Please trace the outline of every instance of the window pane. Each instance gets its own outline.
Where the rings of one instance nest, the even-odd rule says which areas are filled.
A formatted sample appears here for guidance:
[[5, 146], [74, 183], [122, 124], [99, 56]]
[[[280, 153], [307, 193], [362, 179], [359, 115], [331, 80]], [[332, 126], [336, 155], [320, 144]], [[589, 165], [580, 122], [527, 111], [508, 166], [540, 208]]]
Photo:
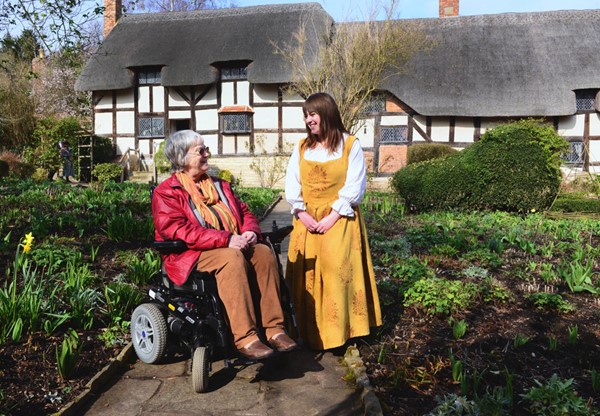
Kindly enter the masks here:
[[386, 102], [384, 94], [373, 94], [366, 103], [364, 107], [363, 112], [367, 113], [380, 112], [385, 112], [386, 108]]
[[164, 136], [164, 118], [155, 117], [155, 118], [146, 117], [139, 119], [139, 137], [160, 137]]
[[161, 81], [161, 74], [160, 70], [140, 70], [138, 77], [138, 81], [140, 85], [160, 85]]
[[222, 119], [222, 131], [225, 133], [231, 133], [250, 132], [250, 124], [249, 115], [244, 113], [229, 113], [227, 114], [221, 114]]
[[383, 143], [389, 143], [408, 142], [408, 128], [404, 126], [405, 127], [381, 127], [380, 142]]
[[223, 68], [221, 71], [221, 78], [226, 80], [241, 79], [247, 79], [247, 67], [234, 67], [230, 68]]
[[594, 110], [596, 92], [591, 90], [587, 90], [583, 91], [576, 91], [576, 106], [577, 110], [581, 111], [590, 110]]
[[570, 147], [568, 152], [563, 159], [565, 163], [574, 164], [583, 164], [583, 142], [570, 142], [569, 145]]

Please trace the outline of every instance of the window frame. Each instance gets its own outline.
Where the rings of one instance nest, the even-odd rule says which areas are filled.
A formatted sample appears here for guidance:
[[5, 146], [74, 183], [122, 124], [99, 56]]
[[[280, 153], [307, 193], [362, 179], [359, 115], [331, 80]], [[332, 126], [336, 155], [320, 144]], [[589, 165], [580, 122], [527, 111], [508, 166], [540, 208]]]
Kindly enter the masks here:
[[[398, 125], [396, 126], [380, 126], [379, 139], [379, 143], [383, 145], [386, 144], [406, 144], [410, 142], [408, 136], [409, 130], [407, 125]], [[384, 140], [384, 130], [398, 130], [402, 132], [401, 135], [402, 136], [400, 140]]]
[[[576, 113], [583, 113], [592, 112], [596, 111], [596, 97], [599, 90], [593, 89], [584, 89], [580, 90], [575, 90], [575, 95]], [[591, 108], [587, 105], [582, 105], [582, 103], [586, 103], [591, 101]]]
[[[165, 138], [165, 124], [166, 124], [164, 116], [139, 116], [137, 121], [138, 135], [139, 138]], [[150, 124], [151, 126], [149, 135], [142, 134], [141, 124], [142, 120], [150, 120]], [[162, 123], [162, 134], [156, 135], [152, 133], [155, 133], [154, 126], [154, 121], [159, 119]]]
[[[143, 67], [138, 70], [137, 75], [137, 81], [139, 86], [144, 86], [161, 85], [162, 80], [161, 67]], [[153, 74], [153, 76], [151, 79], [148, 75]], [[152, 81], [148, 81], [149, 78]]]
[[[219, 123], [219, 127], [221, 134], [250, 134], [252, 131], [252, 118], [253, 112], [247, 111], [237, 111], [233, 112], [229, 111], [227, 112], [221, 112], [219, 115], [220, 118]], [[241, 115], [245, 117], [244, 121], [246, 129], [244, 130], [240, 129], [236, 130], [226, 128], [228, 123], [227, 124], [226, 119], [230, 116], [235, 116], [237, 117]]]

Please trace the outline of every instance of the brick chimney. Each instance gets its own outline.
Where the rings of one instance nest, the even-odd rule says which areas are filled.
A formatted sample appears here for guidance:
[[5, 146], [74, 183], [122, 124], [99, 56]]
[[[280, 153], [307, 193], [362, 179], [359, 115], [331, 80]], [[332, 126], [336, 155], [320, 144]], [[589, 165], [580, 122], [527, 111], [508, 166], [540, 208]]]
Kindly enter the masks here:
[[104, 0], [104, 38], [106, 38], [121, 16], [122, 12], [122, 0]]
[[439, 17], [441, 18], [459, 16], [459, 0], [439, 0]]

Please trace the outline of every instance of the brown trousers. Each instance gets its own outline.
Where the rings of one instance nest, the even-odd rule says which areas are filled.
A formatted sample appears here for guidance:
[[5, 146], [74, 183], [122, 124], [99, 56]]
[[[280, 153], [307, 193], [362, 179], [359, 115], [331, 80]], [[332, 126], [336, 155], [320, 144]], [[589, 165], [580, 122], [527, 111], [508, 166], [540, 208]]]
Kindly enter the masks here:
[[[199, 257], [197, 268], [202, 271], [215, 273], [218, 291], [226, 311], [229, 321], [235, 346], [239, 349], [258, 339], [258, 330], [257, 311], [260, 315], [261, 326], [264, 330], [267, 341], [276, 334], [284, 332], [284, 316], [281, 305], [280, 296], [280, 280], [277, 263], [273, 253], [267, 245], [257, 244], [244, 251], [232, 248], [221, 248], [204, 251]], [[259, 309], [254, 308], [258, 303]]]

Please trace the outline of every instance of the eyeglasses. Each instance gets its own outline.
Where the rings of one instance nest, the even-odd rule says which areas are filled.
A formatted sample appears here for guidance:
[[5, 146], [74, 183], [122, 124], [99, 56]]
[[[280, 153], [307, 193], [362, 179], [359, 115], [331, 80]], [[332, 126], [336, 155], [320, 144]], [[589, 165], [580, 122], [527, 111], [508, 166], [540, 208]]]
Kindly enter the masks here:
[[200, 155], [202, 155], [205, 153], [210, 154], [210, 150], [208, 146], [202, 146], [200, 147], [199, 147], [194, 151], [191, 153], [196, 153]]

